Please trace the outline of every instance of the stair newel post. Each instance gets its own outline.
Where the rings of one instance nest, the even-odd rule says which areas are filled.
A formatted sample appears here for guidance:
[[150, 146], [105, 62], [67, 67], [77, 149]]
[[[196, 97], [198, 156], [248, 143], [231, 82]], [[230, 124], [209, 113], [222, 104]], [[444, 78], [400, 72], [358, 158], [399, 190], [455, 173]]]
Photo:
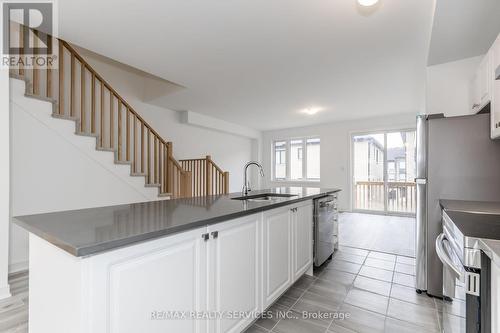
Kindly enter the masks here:
[[[24, 36], [25, 32], [25, 27], [23, 24], [19, 24], [19, 39], [20, 51], [20, 55], [24, 55], [25, 40]], [[20, 76], [24, 75], [24, 69], [21, 64], [20, 66], [19, 64], [19, 74]]]
[[81, 64], [81, 84], [80, 103], [81, 101], [80, 110], [80, 131], [84, 134], [87, 130], [86, 123], [86, 119], [85, 98], [86, 100], [85, 89], [86, 84], [85, 81], [86, 69], [85, 65], [82, 61]]
[[104, 147], [105, 127], [105, 117], [104, 96], [104, 85], [103, 81], [99, 80], [100, 84], [100, 129], [99, 127], [100, 147]]
[[158, 139], [156, 135], [154, 135], [154, 175], [153, 180], [156, 185], [158, 182]]
[[160, 140], [158, 140], [158, 183], [160, 186], [160, 193], [163, 193], [164, 191], [163, 181], [164, 181], [162, 173], [163, 165], [163, 160], [164, 156], [163, 152], [164, 146], [162, 141]]
[[92, 74], [91, 81], [91, 134], [97, 133], [96, 132], [96, 122], [95, 105], [96, 101], [95, 100], [95, 75], [92, 71], [91, 76]]
[[134, 153], [133, 164], [133, 169], [134, 173], [137, 173], [138, 171], [137, 164], [138, 166], [138, 137], [137, 122], [137, 118], [135, 114], [133, 114], [133, 125], [134, 145], [134, 150], [133, 155]]
[[224, 182], [224, 194], [225, 194], [229, 193], [229, 172], [225, 171], [227, 172], [224, 172], [224, 178], [223, 176]]
[[58, 110], [60, 115], [64, 115], [64, 62], [63, 60], [64, 56], [63, 43], [60, 39], [58, 42], [59, 56], [59, 69], [58, 67], [59, 80], [58, 87], [59, 85], [58, 100]]
[[74, 83], [75, 77], [75, 57], [74, 53], [71, 53], [70, 72], [70, 116], [73, 117], [74, 115], [75, 93], [75, 81]]
[[129, 162], [130, 162], [130, 116], [128, 107], [125, 108], [126, 126], [126, 140], [125, 144], [126, 154], [126, 161]]
[[167, 192], [169, 193], [173, 193], [173, 180], [172, 165], [171, 160], [173, 153], [173, 147], [171, 142], [168, 142], [167, 145], [166, 167], [166, 171], [167, 177], [166, 176]]
[[33, 34], [33, 47], [34, 45], [33, 51], [34, 59], [35, 59], [32, 65], [32, 91], [33, 95], [38, 95], [39, 93], [39, 70], [36, 61], [36, 57], [38, 53], [38, 45], [39, 35], [37, 30], [32, 30]]
[[145, 141], [144, 137], [145, 133], [145, 127], [144, 122], [141, 121], [141, 162], [141, 173], [144, 174], [145, 170]]
[[109, 107], [110, 111], [109, 120], [109, 147], [112, 149], [114, 149], [114, 96], [112, 92], [111, 91], [109, 92], [110, 98], [110, 103]]
[[123, 138], [122, 129], [122, 105], [120, 99], [118, 99], [118, 108], [117, 112], [118, 122], [117, 126], [118, 134], [118, 160], [121, 161], [122, 161], [122, 136]]
[[[48, 98], [52, 98], [52, 74], [51, 63], [49, 62], [47, 63], [46, 74], [46, 97]], [[47, 35], [47, 46], [49, 50], [52, 50], [53, 38], [51, 35]]]
[[207, 155], [205, 161], [206, 166], [205, 164], [206, 169], [205, 173], [206, 173], [205, 179], [206, 183], [206, 195], [211, 195], [212, 193], [212, 167], [211, 163], [212, 163], [210, 155]]
[[150, 130], [148, 127], [147, 134], [147, 181], [149, 185], [151, 182], [151, 140], [151, 135]]

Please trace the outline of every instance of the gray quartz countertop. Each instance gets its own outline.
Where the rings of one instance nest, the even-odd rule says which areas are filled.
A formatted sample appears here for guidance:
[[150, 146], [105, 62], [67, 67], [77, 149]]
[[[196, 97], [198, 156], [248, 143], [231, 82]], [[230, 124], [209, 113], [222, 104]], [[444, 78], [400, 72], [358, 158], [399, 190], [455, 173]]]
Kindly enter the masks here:
[[478, 240], [477, 244], [482, 251], [495, 263], [500, 267], [500, 202], [469, 201], [455, 200], [440, 200], [440, 204], [452, 221], [466, 237], [473, 238]]
[[277, 187], [269, 190], [252, 191], [251, 195], [266, 193], [273, 193], [292, 194], [296, 196], [268, 202], [262, 202], [235, 200], [231, 198], [242, 196], [240, 193], [181, 199], [155, 201], [94, 208], [15, 217], [15, 223], [30, 232], [40, 237], [77, 257], [94, 255], [117, 248], [216, 223], [303, 201], [320, 197], [341, 190], [334, 188], [297, 187]]

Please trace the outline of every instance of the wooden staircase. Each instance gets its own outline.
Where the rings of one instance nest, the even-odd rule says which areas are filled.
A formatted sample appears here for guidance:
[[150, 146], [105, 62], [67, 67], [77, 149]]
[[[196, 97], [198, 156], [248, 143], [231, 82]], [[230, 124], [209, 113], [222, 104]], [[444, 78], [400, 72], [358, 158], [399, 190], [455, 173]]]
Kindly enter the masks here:
[[96, 149], [114, 153], [114, 163], [130, 165], [132, 177], [145, 177], [145, 187], [158, 187], [160, 197], [181, 198], [229, 193], [229, 174], [217, 166], [210, 157], [178, 161], [173, 156], [173, 144], [165, 140], [149, 125], [91, 65], [67, 42], [15, 23], [10, 22], [11, 36], [18, 36], [18, 41], [22, 52], [28, 44], [36, 47], [42, 36], [47, 39], [48, 46], [53, 47], [53, 52], [57, 58], [57, 68], [50, 66], [43, 68], [34, 67], [27, 69], [21, 67], [10, 69], [11, 77], [24, 80], [26, 88], [25, 95], [53, 103], [53, 117], [74, 121], [77, 135], [96, 137]]

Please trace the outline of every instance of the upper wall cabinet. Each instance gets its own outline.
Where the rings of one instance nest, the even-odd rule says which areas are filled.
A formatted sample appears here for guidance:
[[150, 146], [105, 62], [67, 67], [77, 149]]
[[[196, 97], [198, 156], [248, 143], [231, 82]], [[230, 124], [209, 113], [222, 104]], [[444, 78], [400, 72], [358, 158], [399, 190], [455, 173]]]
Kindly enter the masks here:
[[480, 111], [490, 102], [491, 122], [491, 129], [490, 133], [492, 139], [500, 138], [500, 81], [495, 80], [495, 72], [500, 64], [500, 34], [494, 43], [482, 60], [471, 82], [470, 87], [471, 102], [470, 109], [472, 114], [478, 113]]
[[497, 38], [495, 43], [489, 53], [492, 54], [492, 76], [493, 74], [492, 83], [492, 87], [491, 116], [491, 138], [496, 139], [500, 138], [500, 80], [495, 80], [494, 74], [496, 69], [500, 67], [500, 34]]
[[492, 92], [493, 81], [492, 80], [493, 76], [492, 69], [492, 60], [493, 56], [491, 52], [488, 52], [484, 57], [479, 66], [471, 83], [471, 94], [472, 102], [471, 109], [473, 114], [478, 112], [484, 108], [491, 100]]

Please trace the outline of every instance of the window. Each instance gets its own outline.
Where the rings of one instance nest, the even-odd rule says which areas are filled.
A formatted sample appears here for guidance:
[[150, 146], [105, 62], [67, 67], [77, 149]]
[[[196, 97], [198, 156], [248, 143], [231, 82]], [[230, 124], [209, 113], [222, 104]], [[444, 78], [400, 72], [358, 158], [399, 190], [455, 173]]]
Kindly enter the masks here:
[[275, 156], [275, 170], [274, 174], [276, 179], [286, 179], [286, 144], [288, 144], [284, 141], [279, 141], [281, 142], [275, 142], [274, 146]]
[[320, 138], [302, 138], [300, 139], [295, 139], [275, 141], [273, 146], [274, 152], [274, 168], [273, 172], [275, 180], [306, 181], [304, 180], [313, 181], [320, 179]]

